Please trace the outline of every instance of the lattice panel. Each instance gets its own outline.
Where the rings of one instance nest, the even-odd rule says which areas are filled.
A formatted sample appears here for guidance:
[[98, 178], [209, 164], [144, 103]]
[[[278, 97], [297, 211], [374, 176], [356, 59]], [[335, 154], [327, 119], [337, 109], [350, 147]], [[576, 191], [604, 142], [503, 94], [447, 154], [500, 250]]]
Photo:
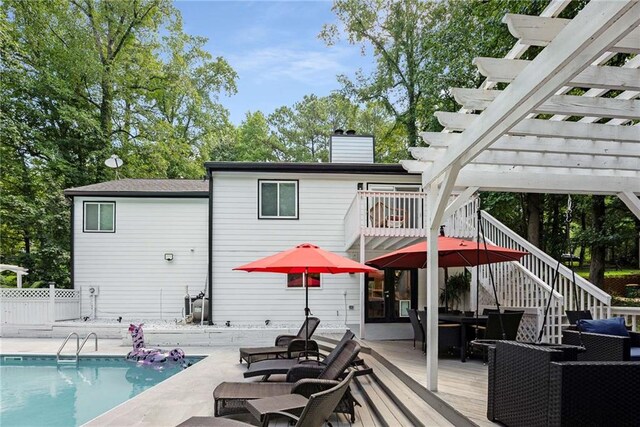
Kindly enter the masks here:
[[55, 292], [55, 298], [78, 298], [79, 296], [80, 291], [79, 290], [69, 289], [56, 289]]
[[49, 289], [42, 289], [20, 288], [5, 288], [0, 290], [0, 295], [3, 298], [19, 298], [42, 299], [48, 299], [50, 295], [49, 294]]
[[525, 313], [521, 321], [516, 339], [519, 341], [532, 342], [537, 341], [538, 335], [538, 315]]

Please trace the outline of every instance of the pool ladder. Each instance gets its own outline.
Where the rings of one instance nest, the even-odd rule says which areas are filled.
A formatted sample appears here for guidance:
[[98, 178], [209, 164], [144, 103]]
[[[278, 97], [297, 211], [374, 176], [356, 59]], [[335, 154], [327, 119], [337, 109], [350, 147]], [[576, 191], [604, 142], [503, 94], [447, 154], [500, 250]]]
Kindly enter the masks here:
[[[99, 350], [98, 349], [98, 337], [95, 332], [91, 332], [86, 336], [80, 345], [79, 335], [75, 332], [71, 332], [66, 338], [61, 345], [58, 350], [56, 356], [57, 363], [70, 362], [77, 363], [79, 358], [79, 354], [90, 337], [93, 335], [95, 339], [95, 351]], [[69, 340], [74, 334], [76, 338], [76, 351], [74, 359], [69, 359], [61, 358], [61, 353], [65, 346]]]

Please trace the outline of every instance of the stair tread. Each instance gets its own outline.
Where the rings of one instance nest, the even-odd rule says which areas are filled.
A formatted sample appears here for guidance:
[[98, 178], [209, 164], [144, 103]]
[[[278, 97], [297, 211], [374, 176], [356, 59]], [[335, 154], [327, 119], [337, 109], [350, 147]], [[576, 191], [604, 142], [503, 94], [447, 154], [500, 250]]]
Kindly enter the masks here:
[[414, 425], [386, 395], [386, 394], [374, 380], [366, 377], [358, 377], [357, 382], [361, 391], [370, 405], [381, 418], [382, 424], [389, 427], [404, 426], [410, 427]]

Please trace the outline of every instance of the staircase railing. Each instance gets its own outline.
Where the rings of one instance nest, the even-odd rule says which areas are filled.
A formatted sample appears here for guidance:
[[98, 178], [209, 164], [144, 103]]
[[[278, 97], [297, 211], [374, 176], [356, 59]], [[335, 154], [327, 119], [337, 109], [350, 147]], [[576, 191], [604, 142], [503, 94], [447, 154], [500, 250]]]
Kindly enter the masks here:
[[511, 230], [489, 214], [483, 211], [482, 216], [483, 226], [486, 238], [495, 244], [513, 249], [524, 250], [530, 253], [522, 259], [520, 263], [543, 282], [547, 284], [552, 284], [557, 268], [558, 274], [555, 285], [555, 289], [564, 299], [564, 310], [590, 310], [595, 318], [605, 318], [610, 317], [611, 313], [610, 307], [611, 301], [610, 295], [578, 275], [575, 275], [576, 288], [573, 287], [571, 270], [562, 264], [558, 265], [557, 261]]

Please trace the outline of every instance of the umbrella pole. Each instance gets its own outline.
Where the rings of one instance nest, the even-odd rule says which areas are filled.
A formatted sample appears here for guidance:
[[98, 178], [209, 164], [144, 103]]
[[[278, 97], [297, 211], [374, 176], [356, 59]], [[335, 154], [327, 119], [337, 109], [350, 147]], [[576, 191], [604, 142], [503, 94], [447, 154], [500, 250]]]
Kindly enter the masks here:
[[303, 275], [305, 290], [305, 329], [306, 327], [305, 335], [305, 353], [308, 358], [308, 340], [309, 336], [308, 331], [308, 318], [309, 314], [308, 299], [308, 269], [305, 269]]

